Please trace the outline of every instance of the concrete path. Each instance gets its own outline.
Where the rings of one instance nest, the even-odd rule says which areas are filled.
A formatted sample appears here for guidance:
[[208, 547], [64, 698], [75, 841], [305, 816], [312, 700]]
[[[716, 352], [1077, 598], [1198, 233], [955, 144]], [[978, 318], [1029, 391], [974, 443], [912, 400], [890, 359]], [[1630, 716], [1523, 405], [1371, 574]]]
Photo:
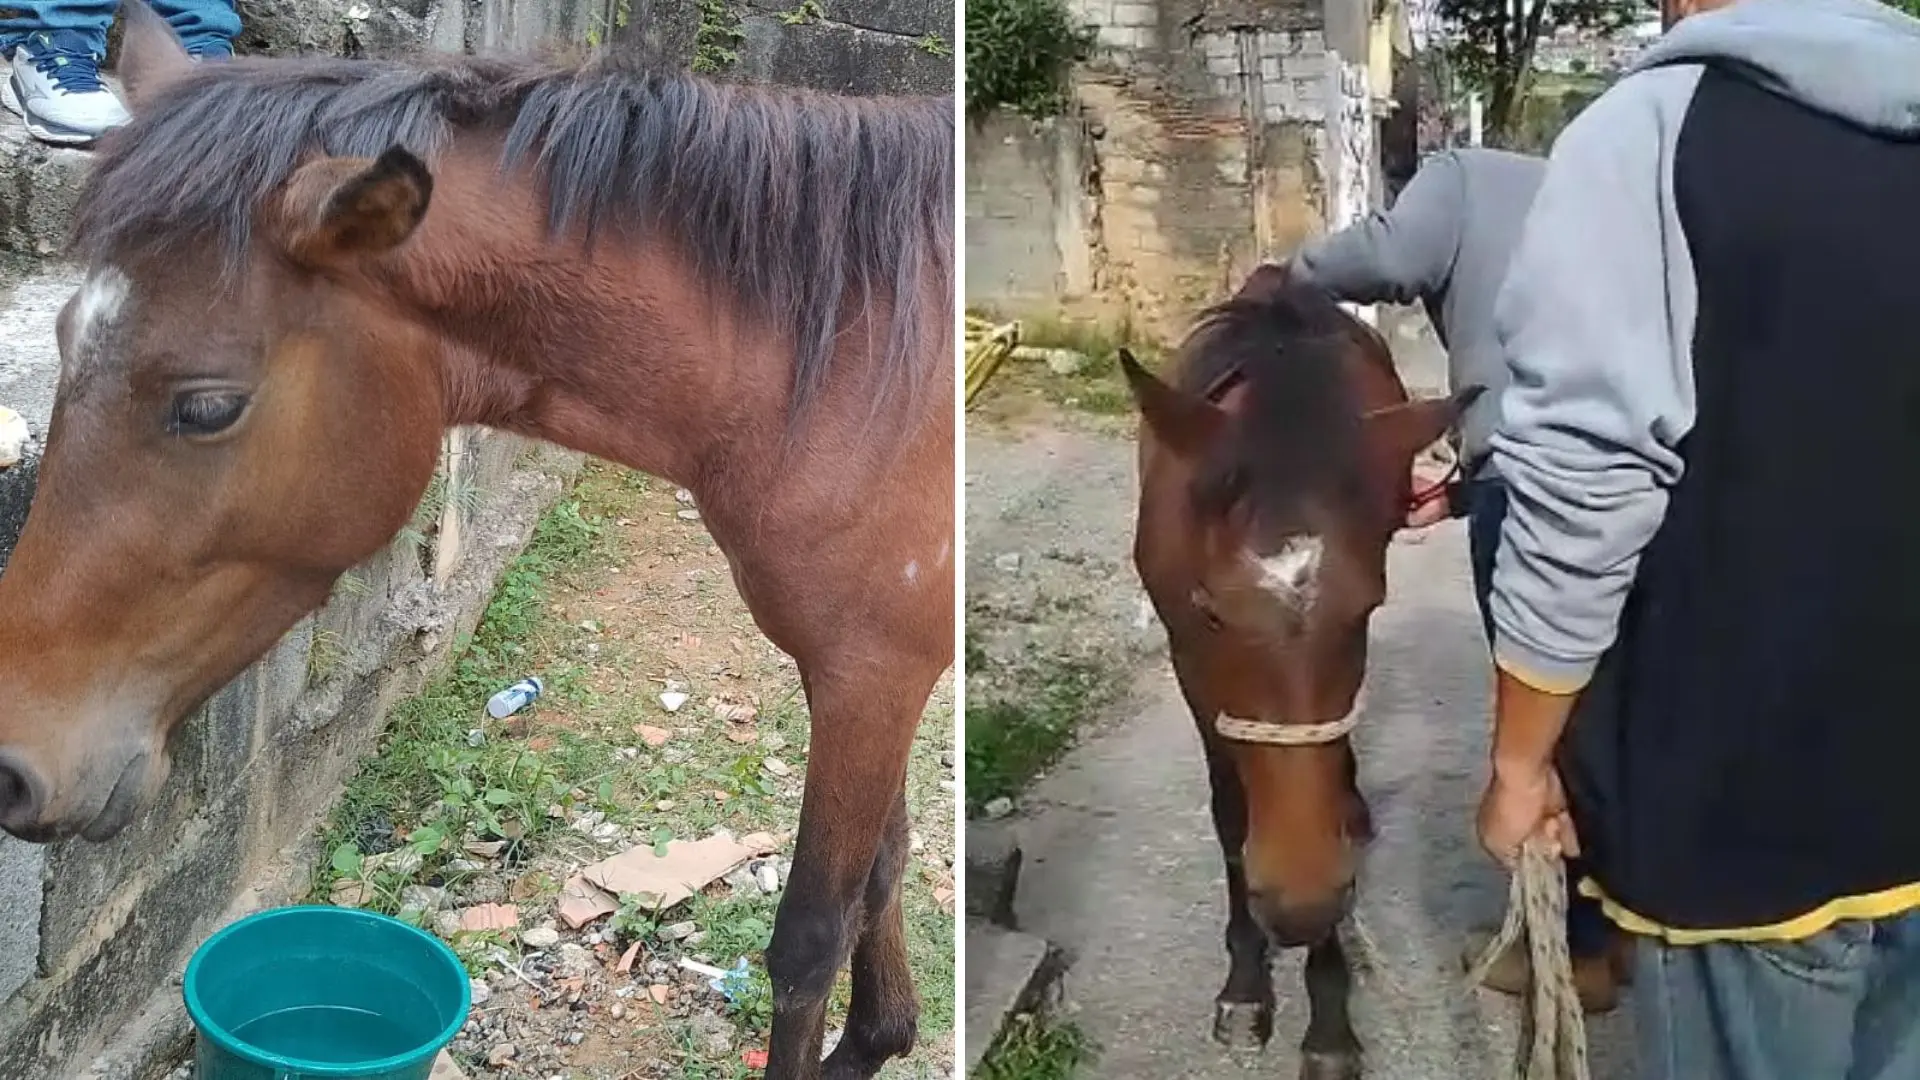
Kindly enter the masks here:
[[[1264, 1054], [1232, 1055], [1208, 1039], [1213, 998], [1224, 978], [1224, 881], [1197, 738], [1161, 654], [1145, 662], [1136, 698], [1036, 785], [1022, 805], [1025, 860], [1017, 908], [1022, 927], [1076, 953], [1064, 990], [1081, 1026], [1103, 1049], [1088, 1075], [1103, 1078], [1295, 1077], [1306, 1011], [1298, 951], [1276, 965], [1280, 1005], [1274, 1041]], [[1497, 920], [1505, 899], [1504, 877], [1479, 853], [1471, 828], [1486, 756], [1490, 679], [1467, 576], [1464, 531], [1456, 522], [1394, 549], [1390, 566], [1391, 602], [1374, 618], [1368, 713], [1358, 733], [1363, 778], [1380, 835], [1365, 864], [1361, 885], [1356, 1024], [1366, 1049], [1369, 1080], [1506, 1080], [1516, 1035], [1511, 1003], [1464, 987], [1457, 959], [1469, 927]], [[1052, 432], [1039, 441], [1050, 452], [1034, 456], [1035, 442], [974, 432], [969, 441], [969, 559], [988, 564], [998, 551], [1064, 546], [1125, 556], [1132, 494], [1131, 443], [1107, 435]], [[1616, 1015], [1592, 1026], [1596, 1080], [1629, 1080], [1626, 1021]], [[1118, 602], [1091, 605], [1117, 616], [1139, 595], [1130, 568], [1108, 580]], [[1061, 503], [1103, 506], [1098, 514], [1059, 514]], [[1002, 479], [999, 466], [1022, 466]]]

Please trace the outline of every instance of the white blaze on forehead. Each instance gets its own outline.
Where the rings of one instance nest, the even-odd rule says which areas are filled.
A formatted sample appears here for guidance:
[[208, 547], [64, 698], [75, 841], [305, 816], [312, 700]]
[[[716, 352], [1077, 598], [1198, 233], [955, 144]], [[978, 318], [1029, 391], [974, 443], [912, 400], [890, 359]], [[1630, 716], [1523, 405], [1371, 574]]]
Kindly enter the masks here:
[[1317, 536], [1308, 535], [1288, 538], [1275, 553], [1263, 556], [1254, 556], [1253, 561], [1258, 571], [1260, 587], [1282, 600], [1302, 610], [1310, 607], [1315, 597], [1324, 548], [1323, 539]]
[[76, 356], [90, 355], [100, 338], [121, 316], [131, 291], [131, 281], [124, 273], [111, 265], [96, 268], [81, 286], [76, 299], [74, 334], [74, 349]]

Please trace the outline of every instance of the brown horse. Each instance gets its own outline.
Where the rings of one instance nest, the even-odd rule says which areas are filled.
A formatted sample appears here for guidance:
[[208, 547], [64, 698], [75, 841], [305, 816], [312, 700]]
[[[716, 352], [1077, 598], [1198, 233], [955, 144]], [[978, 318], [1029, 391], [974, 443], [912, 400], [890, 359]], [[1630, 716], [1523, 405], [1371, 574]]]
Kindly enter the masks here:
[[1350, 976], [1336, 929], [1352, 905], [1358, 848], [1372, 836], [1348, 734], [1358, 716], [1370, 614], [1384, 601], [1386, 549], [1409, 504], [1412, 457], [1443, 434], [1471, 395], [1410, 403], [1384, 340], [1318, 290], [1289, 283], [1282, 268], [1257, 270], [1234, 299], [1204, 313], [1177, 356], [1172, 384], [1160, 381], [1124, 353], [1121, 360], [1141, 412], [1141, 490], [1134, 555], [1136, 566], [1169, 637], [1174, 670], [1199, 728], [1212, 788], [1212, 810], [1228, 873], [1230, 974], [1217, 1000], [1213, 1035], [1228, 1045], [1260, 1047], [1271, 1038], [1273, 999], [1269, 947], [1309, 946], [1306, 972], [1311, 1018], [1302, 1049], [1305, 1080], [1346, 1080], [1359, 1075], [1359, 1046], [1348, 1015]]
[[[907, 854], [906, 765], [923, 706], [953, 654], [952, 108], [949, 100], [861, 100], [710, 84], [677, 75], [466, 61], [435, 68], [331, 60], [192, 64], [164, 23], [133, 2], [122, 60], [135, 120], [104, 143], [79, 209], [77, 243], [90, 275], [57, 322], [63, 370], [37, 497], [0, 591], [0, 826], [27, 840], [113, 836], [150, 801], [167, 773], [169, 730], [325, 600], [334, 581], [394, 537], [427, 487], [446, 426], [475, 423], [547, 439], [690, 487], [761, 628], [797, 661], [815, 724], [797, 850], [767, 960], [776, 995], [769, 1077], [867, 1077], [913, 1045], [917, 1016], [897, 889]], [[820, 1062], [828, 991], [850, 954], [854, 989], [844, 1039]]]

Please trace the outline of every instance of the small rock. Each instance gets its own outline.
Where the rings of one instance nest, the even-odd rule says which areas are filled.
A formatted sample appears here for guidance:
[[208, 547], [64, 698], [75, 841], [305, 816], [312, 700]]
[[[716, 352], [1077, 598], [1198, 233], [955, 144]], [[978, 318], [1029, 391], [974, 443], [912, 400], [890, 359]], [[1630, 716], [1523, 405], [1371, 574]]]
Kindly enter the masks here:
[[583, 946], [571, 943], [560, 945], [559, 955], [561, 974], [567, 978], [575, 978], [585, 975], [592, 967], [594, 958], [590, 950]]
[[779, 891], [780, 875], [777, 867], [770, 860], [762, 862], [755, 868], [754, 875], [760, 890], [769, 894]]
[[487, 1063], [494, 1068], [500, 1068], [516, 1058], [518, 1053], [517, 1047], [511, 1043], [502, 1043], [491, 1048], [487, 1055]]
[[760, 890], [755, 873], [745, 866], [736, 869], [726, 875], [724, 880], [736, 894], [757, 894]]
[[690, 920], [671, 924], [658, 930], [658, 936], [663, 940], [673, 941], [688, 938], [698, 930], [696, 924]]
[[697, 931], [685, 937], [685, 944], [689, 946], [696, 946], [706, 939], [706, 931]]
[[1003, 818], [1012, 813], [1014, 807], [1012, 802], [1009, 798], [1002, 796], [989, 801], [983, 808], [983, 813], [986, 818], [991, 819]]
[[761, 734], [759, 740], [762, 747], [771, 752], [778, 752], [784, 749], [788, 744], [786, 737], [776, 731], [769, 731]]
[[422, 912], [437, 912], [448, 907], [450, 903], [449, 895], [445, 888], [418, 885], [408, 885], [401, 891], [401, 905], [403, 909], [410, 909]]
[[592, 832], [592, 838], [598, 841], [606, 842], [618, 839], [623, 835], [624, 829], [618, 823], [606, 822], [595, 827]]
[[684, 488], [676, 490], [675, 495], [676, 501], [684, 505], [693, 505], [695, 500], [692, 492]]
[[913, 853], [919, 853], [923, 851], [925, 847], [925, 838], [916, 830], [911, 830], [909, 837], [909, 850]]
[[1019, 569], [1021, 562], [1020, 554], [1011, 552], [998, 555], [994, 560], [995, 569], [1005, 572], [1013, 572]]
[[620, 1020], [624, 1018], [626, 1014], [626, 1010], [625, 1005], [619, 1002], [615, 1002], [609, 1009], [610, 1018], [614, 1020]]
[[677, 713], [690, 699], [687, 693], [676, 691], [666, 691], [659, 696], [659, 700], [663, 708], [669, 713]]
[[791, 767], [778, 758], [772, 757], [763, 758], [762, 765], [767, 771], [775, 776], [784, 778], [792, 775]]
[[696, 509], [689, 508], [678, 511], [676, 515], [679, 519], [689, 521], [696, 521], [700, 520], [700, 512]]
[[569, 1045], [579, 1045], [584, 1039], [584, 1033], [576, 1031], [571, 1033], [567, 1036], [566, 1041]]
[[621, 747], [616, 752], [616, 756], [621, 760], [631, 761], [638, 758], [640, 751], [638, 747]]
[[676, 805], [675, 801], [670, 799], [661, 799], [656, 802], [656, 809], [662, 812], [671, 811]]
[[437, 934], [444, 939], [450, 939], [462, 931], [462, 919], [460, 913], [451, 911], [446, 911], [436, 914], [434, 922], [434, 927]]
[[471, 748], [478, 748], [484, 746], [486, 742], [486, 736], [483, 730], [477, 728], [470, 730], [467, 734], [466, 739], [467, 745]]
[[491, 998], [493, 989], [485, 982], [478, 979], [470, 979], [470, 985], [473, 1005], [478, 1006], [486, 1004]]
[[477, 873], [485, 868], [481, 864], [473, 860], [462, 858], [456, 858], [448, 861], [447, 868], [452, 873]]
[[941, 764], [945, 767], [950, 769], [954, 767], [955, 761], [955, 756], [953, 750], [946, 750], [941, 753], [940, 758]]
[[732, 1049], [735, 1037], [735, 1031], [732, 1024], [716, 1014], [703, 1011], [692, 1016], [690, 1025], [696, 1038], [711, 1056], [718, 1057], [729, 1055]]
[[521, 937], [522, 942], [529, 947], [539, 949], [549, 948], [559, 943], [560, 935], [556, 929], [544, 927], [537, 927], [526, 930]]

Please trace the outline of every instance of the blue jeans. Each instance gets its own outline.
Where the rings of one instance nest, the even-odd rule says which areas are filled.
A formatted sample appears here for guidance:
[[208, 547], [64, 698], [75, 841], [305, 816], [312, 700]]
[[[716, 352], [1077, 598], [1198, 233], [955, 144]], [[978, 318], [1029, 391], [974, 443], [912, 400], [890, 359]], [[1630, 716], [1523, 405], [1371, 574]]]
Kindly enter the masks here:
[[[1493, 638], [1493, 626], [1489, 607], [1494, 560], [1507, 507], [1507, 490], [1499, 478], [1481, 477], [1469, 481], [1465, 486], [1471, 563], [1477, 600], [1489, 646]], [[1578, 881], [1587, 874], [1586, 866], [1577, 858], [1566, 862], [1569, 900], [1567, 922], [1569, 950], [1575, 956], [1592, 958], [1604, 955], [1610, 935], [1610, 926], [1598, 902], [1575, 892]]]
[[[108, 31], [118, 7], [117, 0], [7, 0], [0, 4], [0, 46], [9, 56], [20, 41], [35, 32], [67, 30], [86, 38], [96, 59], [105, 57]], [[211, 46], [230, 52], [231, 42], [241, 29], [241, 22], [233, 0], [150, 0], [152, 8], [169, 23], [190, 52], [197, 52]]]
[[1811, 938], [1792, 942], [1674, 946], [1649, 938], [1638, 939], [1634, 1003], [1641, 1080], [1912, 1080], [1920, 1075], [1920, 914], [1908, 913], [1881, 920], [1844, 922]]

